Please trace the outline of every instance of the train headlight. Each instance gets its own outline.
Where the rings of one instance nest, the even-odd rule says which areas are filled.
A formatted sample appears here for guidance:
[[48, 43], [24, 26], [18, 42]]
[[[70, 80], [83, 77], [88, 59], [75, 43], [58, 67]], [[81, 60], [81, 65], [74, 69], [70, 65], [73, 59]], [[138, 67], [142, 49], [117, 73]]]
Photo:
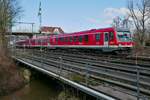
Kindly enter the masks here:
[[120, 47], [123, 45], [119, 44], [119, 48]]

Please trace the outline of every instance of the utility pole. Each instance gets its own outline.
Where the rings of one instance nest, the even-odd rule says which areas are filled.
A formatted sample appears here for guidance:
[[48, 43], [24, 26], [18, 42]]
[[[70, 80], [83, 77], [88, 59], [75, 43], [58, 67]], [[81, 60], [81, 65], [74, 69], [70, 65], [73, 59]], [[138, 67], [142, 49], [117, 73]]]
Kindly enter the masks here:
[[41, 2], [40, 0], [39, 6], [39, 10], [38, 14], [39, 18], [39, 32], [41, 33], [42, 20], [42, 10], [41, 6]]

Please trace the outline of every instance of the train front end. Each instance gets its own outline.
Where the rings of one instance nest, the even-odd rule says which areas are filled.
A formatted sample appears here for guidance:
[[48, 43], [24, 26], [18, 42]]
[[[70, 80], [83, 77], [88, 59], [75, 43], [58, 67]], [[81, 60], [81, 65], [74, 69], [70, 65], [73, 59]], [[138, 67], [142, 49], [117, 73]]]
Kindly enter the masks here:
[[131, 33], [129, 30], [117, 30], [117, 43], [120, 50], [131, 50], [134, 45], [133, 38], [132, 36], [134, 35], [132, 34]]

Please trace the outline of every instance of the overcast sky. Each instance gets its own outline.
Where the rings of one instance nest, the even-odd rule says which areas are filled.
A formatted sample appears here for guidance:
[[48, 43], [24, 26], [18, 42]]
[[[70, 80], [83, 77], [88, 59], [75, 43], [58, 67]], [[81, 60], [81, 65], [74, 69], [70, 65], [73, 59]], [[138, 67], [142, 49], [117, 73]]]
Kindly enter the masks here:
[[[112, 18], [119, 15], [120, 16], [125, 15], [126, 11], [127, 11], [126, 6], [127, 8], [127, 0], [41, 0], [42, 4], [42, 25], [45, 26], [53, 26], [60, 27], [66, 32], [83, 31], [81, 30], [93, 29], [97, 28], [110, 27], [110, 25], [112, 22]], [[21, 6], [24, 11], [22, 16], [19, 21], [29, 22], [33, 22], [37, 25], [34, 26], [38, 27], [39, 25], [38, 15], [39, 5], [40, 0], [19, 0]]]

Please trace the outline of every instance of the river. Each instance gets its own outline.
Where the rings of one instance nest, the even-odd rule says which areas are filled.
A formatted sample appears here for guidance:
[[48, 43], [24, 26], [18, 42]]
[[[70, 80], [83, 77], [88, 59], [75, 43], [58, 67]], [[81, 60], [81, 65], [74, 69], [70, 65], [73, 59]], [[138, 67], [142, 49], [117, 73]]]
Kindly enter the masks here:
[[61, 91], [61, 87], [58, 83], [51, 79], [47, 78], [44, 78], [47, 76], [43, 75], [42, 76], [38, 77], [40, 76], [32, 78], [30, 83], [28, 84], [23, 88], [11, 94], [6, 96], [0, 97], [0, 100], [55, 100], [55, 98], [57, 98], [59, 94], [62, 90]]

